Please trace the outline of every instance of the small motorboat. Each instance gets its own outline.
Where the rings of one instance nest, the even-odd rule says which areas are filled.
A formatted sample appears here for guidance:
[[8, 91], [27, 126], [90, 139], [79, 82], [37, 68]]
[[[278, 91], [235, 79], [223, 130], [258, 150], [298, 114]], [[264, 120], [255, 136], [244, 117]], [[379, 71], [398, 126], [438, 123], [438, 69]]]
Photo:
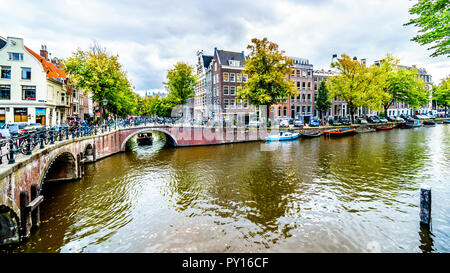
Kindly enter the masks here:
[[375, 127], [375, 130], [379, 131], [384, 130], [390, 130], [394, 128], [394, 125], [388, 125], [386, 126], [381, 126]]
[[152, 133], [139, 133], [137, 137], [137, 144], [140, 145], [151, 145], [153, 141]]
[[404, 123], [400, 124], [399, 128], [406, 129], [422, 127], [423, 125], [421, 121], [419, 120], [413, 120], [411, 121], [407, 121]]
[[301, 132], [300, 135], [301, 137], [306, 138], [311, 138], [320, 137], [321, 133], [320, 131], [318, 132]]
[[435, 126], [436, 124], [436, 122], [432, 120], [425, 120], [423, 123], [423, 125], [430, 126]]
[[337, 129], [329, 130], [323, 132], [323, 133], [325, 136], [336, 137], [353, 135], [357, 134], [357, 132], [355, 128], [341, 128]]
[[445, 120], [444, 119], [443, 124], [450, 124], [450, 120]]
[[276, 135], [270, 135], [264, 139], [267, 141], [278, 141], [293, 140], [298, 138], [299, 136], [299, 134], [297, 133], [287, 132], [283, 131]]

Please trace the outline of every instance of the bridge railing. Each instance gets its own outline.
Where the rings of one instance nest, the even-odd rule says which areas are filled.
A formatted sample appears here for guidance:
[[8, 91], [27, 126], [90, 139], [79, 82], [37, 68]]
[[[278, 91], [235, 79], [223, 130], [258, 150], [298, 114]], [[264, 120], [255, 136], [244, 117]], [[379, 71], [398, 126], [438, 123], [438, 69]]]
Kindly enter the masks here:
[[51, 145], [61, 141], [102, 134], [106, 132], [114, 131], [118, 129], [143, 126], [166, 125], [166, 126], [175, 125], [176, 123], [174, 119], [147, 117], [137, 117], [137, 118], [122, 120], [113, 120], [101, 125], [86, 125], [68, 126], [62, 127], [58, 125], [52, 128], [41, 128], [25, 130], [21, 130], [8, 137], [0, 138], [0, 165], [5, 163], [5, 158], [8, 164], [14, 164], [17, 157], [31, 155], [33, 150], [44, 149], [46, 145]]

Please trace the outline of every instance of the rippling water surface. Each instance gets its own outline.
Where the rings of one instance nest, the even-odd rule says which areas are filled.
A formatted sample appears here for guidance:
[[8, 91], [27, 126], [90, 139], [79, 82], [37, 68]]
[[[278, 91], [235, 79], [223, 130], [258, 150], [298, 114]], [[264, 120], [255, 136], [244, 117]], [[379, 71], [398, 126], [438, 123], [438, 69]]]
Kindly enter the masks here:
[[[79, 181], [44, 185], [45, 201], [42, 208], [42, 225], [26, 244], [14, 249], [15, 252], [368, 252], [372, 251], [391, 252], [450, 252], [450, 126], [439, 125], [435, 127], [368, 133], [337, 139], [318, 138], [271, 144], [275, 151], [263, 151], [259, 142], [252, 143], [183, 148], [165, 148], [163, 138], [152, 146], [136, 147], [133, 151], [112, 156], [86, 167], [85, 176]], [[419, 190], [422, 183], [432, 185], [432, 232], [419, 228]]]

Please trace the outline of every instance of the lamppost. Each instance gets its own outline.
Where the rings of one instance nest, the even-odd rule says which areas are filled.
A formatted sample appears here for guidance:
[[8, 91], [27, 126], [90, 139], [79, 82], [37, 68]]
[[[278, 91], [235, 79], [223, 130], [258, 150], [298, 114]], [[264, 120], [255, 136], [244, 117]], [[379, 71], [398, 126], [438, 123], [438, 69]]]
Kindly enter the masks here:
[[107, 105], [107, 101], [108, 103], [107, 99], [104, 99], [102, 100], [103, 104], [103, 117], [105, 121], [105, 130], [107, 130], [107, 126], [106, 113], [106, 109], [105, 109]]

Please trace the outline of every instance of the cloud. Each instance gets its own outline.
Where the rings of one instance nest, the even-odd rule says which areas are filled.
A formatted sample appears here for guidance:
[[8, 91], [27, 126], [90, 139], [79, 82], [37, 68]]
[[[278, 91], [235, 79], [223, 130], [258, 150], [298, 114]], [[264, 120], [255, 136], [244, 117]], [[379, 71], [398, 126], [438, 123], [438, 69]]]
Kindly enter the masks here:
[[408, 8], [413, 4], [408, 0], [388, 1], [371, 0], [367, 1], [334, 0], [306, 1], [241, 1], [237, 0], [221, 1], [140, 1], [136, 0], [126, 1], [75, 0], [69, 1], [16, 1], [0, 0], [2, 23], [0, 27], [0, 35], [22, 37], [27, 45], [37, 52], [42, 44], [46, 44], [53, 57], [68, 58], [77, 48], [88, 49], [94, 39], [112, 53], [117, 54], [136, 90], [162, 89], [166, 71], [179, 60], [195, 64], [195, 52], [201, 49], [212, 55], [214, 47], [240, 52], [244, 50], [252, 37], [267, 37], [285, 50], [287, 55], [308, 58], [315, 68], [328, 68], [332, 54], [346, 53], [372, 62], [382, 57], [388, 52], [400, 57], [403, 64], [427, 68], [437, 82], [447, 74], [450, 64], [446, 57], [430, 58], [431, 52], [409, 40], [416, 34], [417, 28], [402, 25], [409, 20]]

